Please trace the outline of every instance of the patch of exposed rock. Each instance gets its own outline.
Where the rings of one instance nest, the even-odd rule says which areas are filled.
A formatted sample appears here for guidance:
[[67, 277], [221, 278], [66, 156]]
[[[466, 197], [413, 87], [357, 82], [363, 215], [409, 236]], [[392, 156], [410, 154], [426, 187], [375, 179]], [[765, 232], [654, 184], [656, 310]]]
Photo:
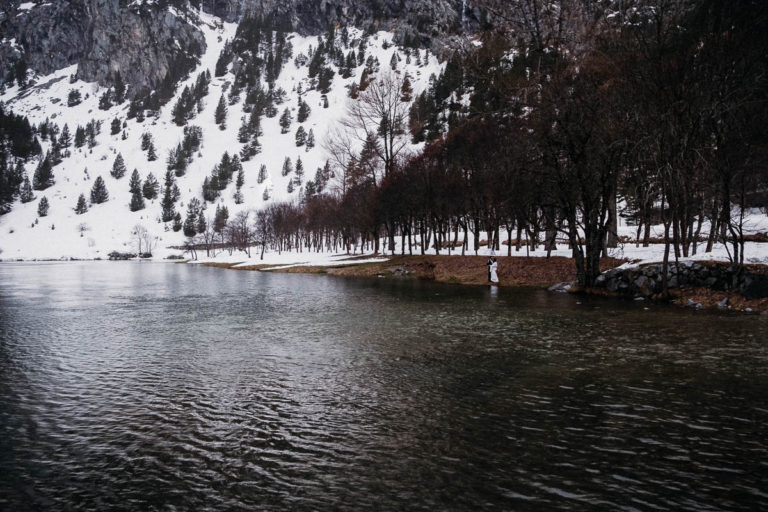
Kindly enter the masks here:
[[33, 8], [20, 9], [18, 1], [10, 2], [0, 9], [0, 31], [3, 35], [0, 45], [0, 67], [3, 71], [2, 80], [7, 77], [6, 72], [22, 59], [36, 73], [46, 74], [74, 64], [78, 64], [78, 78], [88, 81], [96, 81], [104, 85], [111, 85], [116, 72], [120, 72], [122, 80], [136, 92], [143, 87], [156, 88], [169, 73], [175, 79], [192, 69], [205, 48], [204, 35], [198, 27], [201, 22], [195, 12], [188, 9], [169, 9], [168, 2], [130, 2], [115, 0], [60, 0], [53, 2], [39, 2]]

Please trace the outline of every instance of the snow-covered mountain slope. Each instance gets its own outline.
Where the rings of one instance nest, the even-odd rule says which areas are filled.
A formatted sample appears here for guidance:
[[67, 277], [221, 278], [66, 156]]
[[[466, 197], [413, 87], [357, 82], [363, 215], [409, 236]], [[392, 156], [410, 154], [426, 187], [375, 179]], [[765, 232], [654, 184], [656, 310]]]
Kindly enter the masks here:
[[[235, 77], [230, 71], [223, 77], [213, 77], [215, 64], [226, 41], [233, 38], [237, 26], [201, 13], [207, 46], [199, 65], [177, 88], [176, 97], [167, 103], [156, 118], [150, 116], [142, 122], [132, 119], [126, 121], [128, 102], [105, 111], [98, 108], [100, 98], [105, 90], [96, 84], [69, 80], [76, 71], [74, 66], [37, 78], [34, 86], [21, 91], [14, 85], [0, 99], [10, 111], [26, 116], [36, 125], [48, 119], [62, 129], [66, 124], [74, 136], [76, 126], [83, 126], [91, 120], [102, 121], [102, 128], [95, 147], [69, 148], [71, 154], [53, 169], [55, 182], [49, 189], [35, 192], [35, 200], [27, 203], [15, 202], [10, 213], [0, 216], [0, 259], [89, 258], [105, 258], [110, 251], [130, 251], [133, 227], [139, 224], [148, 229], [156, 243], [155, 258], [178, 252], [167, 247], [182, 245], [186, 237], [182, 231], [173, 232], [170, 222], [162, 223], [160, 203], [168, 153], [182, 141], [183, 129], [172, 121], [172, 110], [185, 85], [193, 86], [198, 75], [208, 69], [212, 78], [203, 108], [187, 125], [202, 128], [202, 145], [183, 176], [175, 179], [181, 194], [175, 210], [184, 216], [188, 202], [193, 198], [202, 199], [202, 183], [225, 153], [238, 154], [243, 146], [237, 139], [243, 116], [243, 99], [228, 107], [226, 129], [222, 131], [213, 119], [217, 103]], [[317, 90], [309, 90], [308, 65], [296, 66], [292, 58], [283, 68], [274, 86], [286, 90], [286, 100], [276, 107], [280, 113], [287, 107], [291, 109], [294, 120], [288, 133], [281, 134], [279, 116], [261, 119], [261, 153], [244, 163], [243, 204], [236, 204], [234, 179], [216, 202], [227, 205], [231, 219], [238, 211], [263, 208], [265, 187], [270, 191], [268, 201], [297, 200], [302, 192], [299, 186], [289, 195], [288, 183], [295, 175], [281, 176], [281, 169], [286, 156], [295, 164], [300, 157], [304, 167], [305, 181], [314, 177], [317, 168], [324, 166], [329, 157], [322, 142], [346, 115], [349, 101], [346, 85], [359, 82], [364, 66], [358, 66], [350, 78], [344, 79], [336, 72], [325, 109], [323, 95]], [[391, 44], [392, 34], [381, 32], [369, 37], [367, 52], [378, 59], [382, 75], [389, 72], [393, 52], [401, 52], [397, 72], [410, 77], [415, 96], [429, 85], [430, 74], [439, 74], [442, 65], [431, 55], [428, 64], [407, 63], [401, 49]], [[129, 178], [135, 168], [143, 181], [151, 172], [161, 184], [160, 197], [146, 203], [146, 209], [130, 212]], [[309, 117], [302, 125], [315, 134], [316, 146], [310, 150], [296, 146], [295, 137], [299, 89], [303, 100], [312, 108]], [[90, 205], [86, 214], [76, 214], [74, 210], [80, 193], [88, 197], [98, 175], [104, 179], [109, 195], [108, 202]], [[308, 53], [310, 46], [317, 48], [318, 38], [289, 34], [294, 56]], [[141, 147], [142, 136], [146, 131], [152, 135], [159, 159], [150, 162]], [[125, 176], [116, 180], [109, 173], [118, 154], [123, 156], [127, 169]], [[79, 90], [84, 101], [73, 107], [66, 106], [68, 95], [73, 88]], [[44, 195], [51, 206], [47, 216], [38, 218], [38, 203]], [[117, 135], [110, 135], [110, 125], [115, 118], [126, 124]], [[270, 174], [262, 184], [257, 184], [257, 174], [263, 163]], [[27, 162], [26, 170], [31, 180], [38, 161]], [[206, 216], [212, 218], [216, 206], [208, 202]], [[43, 155], [51, 144], [42, 140]], [[362, 34], [351, 28], [352, 38]]]

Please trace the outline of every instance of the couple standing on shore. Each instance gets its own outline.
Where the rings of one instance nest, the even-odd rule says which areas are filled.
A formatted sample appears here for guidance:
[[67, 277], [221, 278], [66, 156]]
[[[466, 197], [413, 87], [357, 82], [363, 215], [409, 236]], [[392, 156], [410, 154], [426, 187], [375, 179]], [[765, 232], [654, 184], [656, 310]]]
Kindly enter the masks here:
[[496, 257], [490, 257], [487, 263], [488, 267], [488, 279], [489, 283], [496, 284], [499, 282], [498, 273], [498, 265]]

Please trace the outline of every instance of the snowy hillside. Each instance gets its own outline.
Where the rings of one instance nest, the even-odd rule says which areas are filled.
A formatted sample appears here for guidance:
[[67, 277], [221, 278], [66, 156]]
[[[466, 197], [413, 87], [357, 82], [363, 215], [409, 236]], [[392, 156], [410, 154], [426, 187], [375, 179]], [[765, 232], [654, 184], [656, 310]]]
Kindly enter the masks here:
[[[220, 96], [226, 97], [234, 78], [231, 70], [221, 77], [213, 76], [216, 62], [227, 41], [233, 39], [237, 26], [205, 14], [200, 14], [207, 45], [199, 65], [176, 90], [176, 96], [163, 107], [157, 117], [148, 117], [141, 122], [127, 118], [128, 100], [107, 110], [99, 110], [99, 100], [105, 90], [95, 84], [69, 80], [76, 72], [76, 67], [62, 69], [50, 75], [37, 77], [34, 85], [21, 92], [17, 86], [8, 88], [0, 98], [8, 110], [28, 117], [30, 122], [37, 125], [48, 120], [62, 130], [66, 123], [70, 132], [92, 120], [102, 123], [93, 149], [69, 146], [70, 155], [52, 169], [55, 183], [48, 189], [34, 191], [35, 199], [28, 203], [15, 202], [10, 213], [0, 216], [0, 259], [105, 258], [110, 251], [130, 251], [133, 226], [142, 225], [149, 231], [156, 244], [154, 257], [181, 253], [167, 247], [182, 245], [185, 239], [183, 231], [172, 231], [172, 222], [162, 222], [160, 204], [168, 154], [184, 139], [184, 128], [173, 122], [172, 110], [185, 86], [193, 87], [199, 74], [209, 70], [212, 77], [202, 108], [186, 125], [202, 128], [202, 146], [193, 156], [184, 175], [175, 179], [181, 195], [174, 208], [183, 217], [192, 197], [202, 201], [202, 184], [226, 151], [231, 156], [239, 154], [244, 144], [238, 142], [238, 131], [246, 114], [243, 110], [243, 98], [227, 106], [226, 130], [215, 123], [215, 113]], [[287, 157], [294, 167], [300, 158], [304, 169], [304, 181], [312, 179], [317, 169], [324, 166], [329, 157], [323, 143], [329, 131], [336, 129], [347, 113], [349, 85], [359, 83], [365, 66], [358, 65], [350, 78], [343, 78], [334, 65], [329, 65], [336, 71], [324, 109], [325, 98], [319, 90], [311, 89], [307, 64], [294, 61], [298, 55], [307, 56], [318, 44], [318, 38], [288, 34], [294, 55], [285, 65], [275, 83], [275, 89], [281, 88], [287, 93], [284, 101], [276, 106], [280, 114], [288, 107], [294, 119], [287, 133], [281, 133], [280, 115], [261, 118], [261, 152], [244, 164], [243, 202], [236, 205], [234, 179], [214, 203], [207, 203], [206, 217], [212, 218], [217, 204], [227, 205], [231, 219], [240, 210], [262, 208], [266, 189], [269, 196], [267, 202], [298, 199], [303, 192], [299, 185], [289, 194], [289, 183], [296, 175], [282, 176], [281, 170]], [[379, 60], [380, 74], [391, 73], [390, 64], [396, 51], [400, 58], [395, 72], [410, 79], [415, 95], [427, 87], [431, 73], [439, 74], [441, 67], [436, 58], [406, 60], [403, 50], [392, 44], [392, 34], [381, 32], [368, 37], [367, 54]], [[146, 201], [146, 208], [131, 213], [129, 181], [135, 168], [143, 182], [151, 172], [161, 185], [159, 197]], [[103, 177], [110, 200], [100, 204], [89, 204], [87, 213], [77, 214], [75, 208], [81, 193], [88, 197], [98, 176]], [[309, 105], [311, 112], [302, 125], [306, 131], [312, 130], [315, 140], [314, 148], [296, 146], [297, 112], [300, 98]], [[158, 158], [148, 162], [147, 152], [140, 149], [144, 133], [151, 134]], [[109, 174], [118, 153], [124, 158], [127, 173], [118, 179]], [[83, 102], [68, 107], [68, 97], [73, 89], [79, 91]], [[38, 204], [43, 197], [47, 198], [49, 211], [46, 217], [38, 217]], [[35, 159], [25, 165], [30, 181], [39, 160]], [[262, 184], [256, 182], [262, 164], [269, 173]], [[123, 128], [112, 136], [110, 127], [117, 117]], [[43, 156], [50, 147], [50, 141], [42, 140]], [[353, 41], [362, 34], [350, 28], [350, 37]]]

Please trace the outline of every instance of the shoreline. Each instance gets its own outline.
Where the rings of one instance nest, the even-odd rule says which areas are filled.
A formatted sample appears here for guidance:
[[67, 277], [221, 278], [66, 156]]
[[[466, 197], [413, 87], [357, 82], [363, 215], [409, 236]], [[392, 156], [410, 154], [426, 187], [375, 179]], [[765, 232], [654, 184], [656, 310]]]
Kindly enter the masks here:
[[[355, 259], [364, 259], [370, 256], [353, 257], [333, 265], [298, 265], [278, 268], [273, 264], [243, 265], [237, 262], [227, 263], [206, 262], [198, 264], [204, 266], [231, 270], [313, 274], [360, 278], [415, 279], [466, 286], [487, 286], [487, 256], [432, 255], [396, 255], [387, 257], [387, 261], [355, 263]], [[550, 258], [514, 256], [498, 256], [500, 287], [529, 287], [547, 289], [561, 283], [571, 283], [577, 278], [573, 262], [570, 258], [555, 255]], [[768, 299], [748, 299], [734, 291], [721, 291], [703, 287], [683, 286], [671, 290], [669, 299], [643, 299], [655, 302], [664, 302], [691, 309], [727, 312], [768, 313]], [[623, 300], [634, 300], [624, 295], [601, 288], [582, 289], [573, 286], [567, 293], [596, 295]], [[606, 271], [627, 263], [628, 259], [602, 258], [601, 271]], [[723, 306], [724, 298], [727, 305]]]
[[[420, 279], [443, 283], [480, 286], [489, 284], [487, 280], [487, 256], [429, 255], [397, 255], [393, 256], [382, 256], [386, 261], [355, 263], [356, 260], [367, 259], [369, 256], [353, 257], [332, 265], [296, 265], [277, 269], [274, 265], [243, 265], [239, 263], [200, 263], [201, 265], [224, 269], [292, 273], [323, 274], [348, 277], [366, 277]], [[498, 256], [500, 287], [537, 287], [546, 288], [558, 282], [575, 280], [576, 274], [572, 260], [561, 256], [554, 256], [550, 258], [513, 256]], [[627, 261], [605, 257], [601, 262], [601, 270], [608, 270]]]

